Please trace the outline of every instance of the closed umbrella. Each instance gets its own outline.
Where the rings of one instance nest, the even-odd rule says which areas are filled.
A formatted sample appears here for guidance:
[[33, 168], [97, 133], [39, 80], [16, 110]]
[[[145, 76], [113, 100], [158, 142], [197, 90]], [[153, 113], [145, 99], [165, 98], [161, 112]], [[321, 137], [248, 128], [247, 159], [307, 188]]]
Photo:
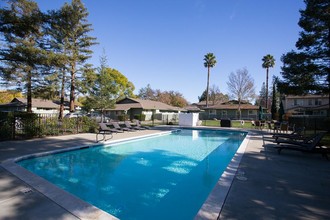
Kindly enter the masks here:
[[263, 113], [263, 109], [261, 105], [259, 108], [259, 120], [263, 120], [264, 116]]

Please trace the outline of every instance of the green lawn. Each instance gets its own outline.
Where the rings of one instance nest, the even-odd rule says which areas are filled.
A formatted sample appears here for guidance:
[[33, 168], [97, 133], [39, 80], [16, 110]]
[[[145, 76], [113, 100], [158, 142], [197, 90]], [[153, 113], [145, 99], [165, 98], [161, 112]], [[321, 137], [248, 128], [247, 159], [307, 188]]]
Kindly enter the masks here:
[[[243, 126], [239, 120], [237, 120], [233, 121], [235, 120], [231, 121], [232, 125], [232, 127], [239, 128], [244, 128], [248, 129], [253, 128], [252, 123], [251, 125], [251, 121], [244, 121], [244, 125]], [[202, 123], [203, 126], [211, 126], [220, 127], [220, 120], [203, 120]]]

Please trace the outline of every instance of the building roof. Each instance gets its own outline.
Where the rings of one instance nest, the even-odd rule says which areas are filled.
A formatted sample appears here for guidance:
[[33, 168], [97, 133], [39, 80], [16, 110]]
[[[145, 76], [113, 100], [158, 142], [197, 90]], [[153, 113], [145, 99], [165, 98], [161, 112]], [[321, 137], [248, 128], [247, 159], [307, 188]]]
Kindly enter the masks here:
[[286, 95], [285, 98], [288, 99], [299, 99], [314, 98], [329, 98], [329, 95], [326, 94], [324, 95], [308, 94], [306, 95]]
[[154, 110], [173, 111], [185, 111], [184, 109], [177, 107], [172, 106], [161, 102], [149, 100], [145, 100], [132, 98], [124, 98], [116, 103], [115, 107], [116, 108], [112, 110], [126, 110], [126, 111], [132, 108], [139, 109]]
[[[208, 105], [215, 105], [223, 103], [222, 102], [218, 100], [214, 101], [213, 100], [209, 100], [208, 103]], [[206, 100], [202, 101], [201, 101], [197, 103], [193, 103], [193, 105], [195, 105], [203, 107], [204, 106], [205, 108], [206, 104]]]
[[[51, 100], [37, 99], [33, 98], [32, 101], [32, 107], [50, 109], [58, 109], [59, 107], [60, 106], [56, 104]], [[25, 105], [26, 107], [27, 103], [27, 99], [25, 98], [14, 98], [11, 102], [10, 104], [13, 106], [16, 105], [16, 106], [18, 105], [22, 106]]]
[[[221, 105], [230, 104], [238, 104], [238, 101], [236, 100], [231, 100], [224, 102], [222, 102], [218, 100], [217, 99], [214, 103], [214, 101], [213, 101], [208, 100], [210, 101], [208, 103], [209, 107]], [[205, 108], [206, 106], [206, 101], [202, 101], [198, 103], [194, 103], [191, 105], [195, 105], [199, 107]], [[244, 104], [251, 104], [247, 101], [243, 100], [241, 101], [241, 105]]]
[[[225, 102], [214, 105], [208, 106], [209, 107], [204, 107], [204, 109], [209, 109], [226, 110], [237, 110], [239, 106], [238, 101], [236, 100], [231, 100], [226, 102]], [[245, 101], [241, 101], [241, 105], [240, 106], [241, 110], [259, 110], [260, 106], [250, 104], [249, 102]]]
[[[205, 109], [210, 109], [227, 110], [237, 110], [238, 108], [238, 104], [220, 104], [218, 105], [210, 106], [206, 108], [205, 106]], [[240, 110], [259, 110], [259, 106], [250, 104], [241, 104], [240, 108], [242, 109]]]
[[121, 111], [127, 111], [132, 108], [136, 109], [137, 108], [142, 108], [140, 104], [138, 103], [129, 103], [125, 104], [115, 104], [115, 105], [114, 109], [110, 109], [110, 110]]
[[195, 104], [192, 104], [185, 107], [185, 109], [189, 112], [199, 112], [204, 111]]

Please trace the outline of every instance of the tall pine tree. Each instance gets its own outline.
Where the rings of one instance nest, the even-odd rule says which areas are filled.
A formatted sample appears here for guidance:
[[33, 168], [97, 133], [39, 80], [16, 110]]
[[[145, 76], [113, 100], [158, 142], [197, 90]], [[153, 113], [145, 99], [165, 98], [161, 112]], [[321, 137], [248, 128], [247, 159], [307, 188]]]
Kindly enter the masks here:
[[3, 42], [0, 49], [0, 58], [2, 61], [0, 68], [1, 77], [8, 82], [13, 82], [22, 90], [27, 93], [27, 112], [32, 112], [32, 94], [33, 88], [41, 74], [40, 67], [46, 63], [47, 51], [43, 49], [44, 41], [43, 33], [44, 16], [40, 11], [37, 3], [27, 0], [10, 0], [7, 7], [0, 8], [0, 32], [2, 36], [0, 38]]
[[277, 91], [277, 85], [278, 77], [274, 77], [273, 82], [272, 91], [272, 95], [271, 112], [272, 118], [273, 120], [277, 120], [278, 118], [279, 102], [279, 95]]
[[[298, 24], [303, 29], [300, 33], [300, 37], [296, 43], [296, 47], [298, 51], [292, 51], [282, 56], [283, 67], [282, 68], [282, 73], [283, 80], [279, 84], [279, 89], [286, 94], [306, 94], [311, 93], [330, 94], [330, 12], [330, 0], [305, 0], [306, 5], [306, 9], [300, 11], [301, 17]], [[330, 110], [329, 108], [328, 114], [330, 114]]]
[[[75, 110], [74, 106], [76, 89], [76, 81], [79, 75], [83, 70], [83, 68], [86, 62], [91, 56], [92, 52], [90, 49], [90, 47], [96, 44], [96, 38], [89, 36], [89, 32], [93, 31], [92, 30], [91, 25], [87, 23], [87, 19], [88, 13], [81, 0], [72, 0], [71, 4], [65, 3], [63, 7], [61, 8], [59, 21], [60, 25], [58, 28], [62, 28], [60, 32], [62, 40], [62, 46], [63, 52], [67, 57], [67, 61], [65, 66], [69, 73], [70, 83], [70, 110], [71, 112]], [[63, 74], [62, 79], [65, 80], [65, 76]]]

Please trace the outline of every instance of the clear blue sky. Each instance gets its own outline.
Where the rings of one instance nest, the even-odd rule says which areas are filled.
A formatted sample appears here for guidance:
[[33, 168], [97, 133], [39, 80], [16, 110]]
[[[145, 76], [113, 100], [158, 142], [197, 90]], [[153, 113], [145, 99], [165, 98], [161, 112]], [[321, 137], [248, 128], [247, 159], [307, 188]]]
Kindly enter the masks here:
[[[90, 13], [88, 20], [94, 30], [91, 34], [96, 37], [99, 45], [93, 47], [94, 54], [90, 62], [96, 66], [99, 66], [99, 58], [104, 47], [108, 60], [108, 65], [118, 70], [128, 78], [136, 87], [135, 94], [149, 83], [153, 89], [178, 91], [190, 102], [197, 102], [199, 97], [206, 88], [207, 70], [203, 65], [203, 58], [206, 53], [211, 52], [215, 54], [218, 63], [211, 71], [210, 86], [214, 84], [219, 87], [221, 92], [227, 94], [227, 87], [228, 75], [245, 66], [255, 81], [256, 91], [258, 95], [266, 76], [266, 71], [262, 67], [262, 57], [267, 54], [273, 55], [276, 60], [275, 68], [270, 69], [270, 84], [273, 75], [280, 76], [280, 68], [282, 64], [280, 60], [281, 55], [295, 48], [295, 43], [298, 39], [300, 28], [297, 23], [300, 17], [299, 10], [305, 8], [304, 0], [82, 0]], [[42, 11], [60, 8], [66, 0], [37, 0]]]

